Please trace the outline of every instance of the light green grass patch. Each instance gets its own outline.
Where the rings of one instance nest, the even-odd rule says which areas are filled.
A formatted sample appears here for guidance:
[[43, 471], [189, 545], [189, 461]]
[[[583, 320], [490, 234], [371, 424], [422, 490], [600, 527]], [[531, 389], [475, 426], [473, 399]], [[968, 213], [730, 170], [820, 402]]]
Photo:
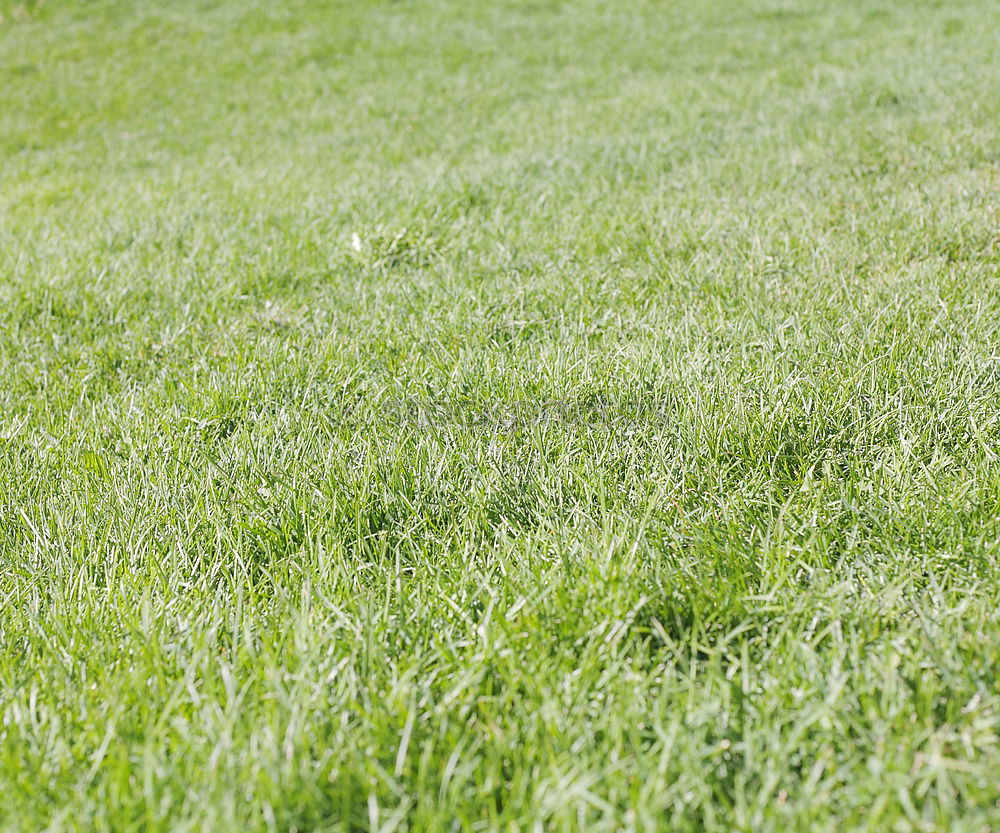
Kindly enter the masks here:
[[0, 829], [30, 831], [838, 830], [983, 831], [1000, 828], [1000, 629], [998, 623], [1000, 512], [1000, 60], [1000, 7], [988, 2], [510, 2], [29, 2], [0, 2]]

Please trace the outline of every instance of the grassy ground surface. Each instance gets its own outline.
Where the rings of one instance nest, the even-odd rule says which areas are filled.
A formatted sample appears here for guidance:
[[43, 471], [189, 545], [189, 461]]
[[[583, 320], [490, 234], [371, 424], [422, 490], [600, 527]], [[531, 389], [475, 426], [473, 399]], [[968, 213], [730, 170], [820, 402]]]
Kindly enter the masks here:
[[0, 1], [0, 829], [15, 831], [581, 831], [1000, 831], [1000, 134], [1000, 5], [986, 1], [466, 2]]

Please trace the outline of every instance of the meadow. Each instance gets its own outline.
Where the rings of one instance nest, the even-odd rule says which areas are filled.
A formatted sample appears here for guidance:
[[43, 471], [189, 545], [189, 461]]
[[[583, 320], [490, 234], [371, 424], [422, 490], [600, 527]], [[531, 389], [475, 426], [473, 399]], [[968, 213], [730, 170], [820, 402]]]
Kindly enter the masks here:
[[665, 0], [311, 0], [0, 0], [0, 830], [37, 832], [750, 831], [1000, 832], [1000, 4], [986, 0], [720, 0], [711, 4]]

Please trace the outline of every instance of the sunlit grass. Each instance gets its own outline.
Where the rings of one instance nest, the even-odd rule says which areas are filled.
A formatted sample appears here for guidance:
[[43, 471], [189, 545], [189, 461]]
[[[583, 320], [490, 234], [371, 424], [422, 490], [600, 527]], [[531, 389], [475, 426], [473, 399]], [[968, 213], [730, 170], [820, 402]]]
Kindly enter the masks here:
[[1000, 221], [1000, 7], [988, 2], [510, 2], [90, 2], [0, 3], [0, 827], [14, 831], [872, 830], [978, 832], [1000, 828], [1000, 569]]

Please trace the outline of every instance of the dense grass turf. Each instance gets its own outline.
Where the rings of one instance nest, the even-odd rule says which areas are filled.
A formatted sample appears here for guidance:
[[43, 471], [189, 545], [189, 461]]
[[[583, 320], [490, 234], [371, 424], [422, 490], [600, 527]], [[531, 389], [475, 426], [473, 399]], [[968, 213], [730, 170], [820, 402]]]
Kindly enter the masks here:
[[1, 0], [0, 56], [0, 829], [29, 831], [1000, 830], [1000, 219], [1000, 5], [990, 2], [728, 0], [715, 3], [419, 0], [335, 2]]

